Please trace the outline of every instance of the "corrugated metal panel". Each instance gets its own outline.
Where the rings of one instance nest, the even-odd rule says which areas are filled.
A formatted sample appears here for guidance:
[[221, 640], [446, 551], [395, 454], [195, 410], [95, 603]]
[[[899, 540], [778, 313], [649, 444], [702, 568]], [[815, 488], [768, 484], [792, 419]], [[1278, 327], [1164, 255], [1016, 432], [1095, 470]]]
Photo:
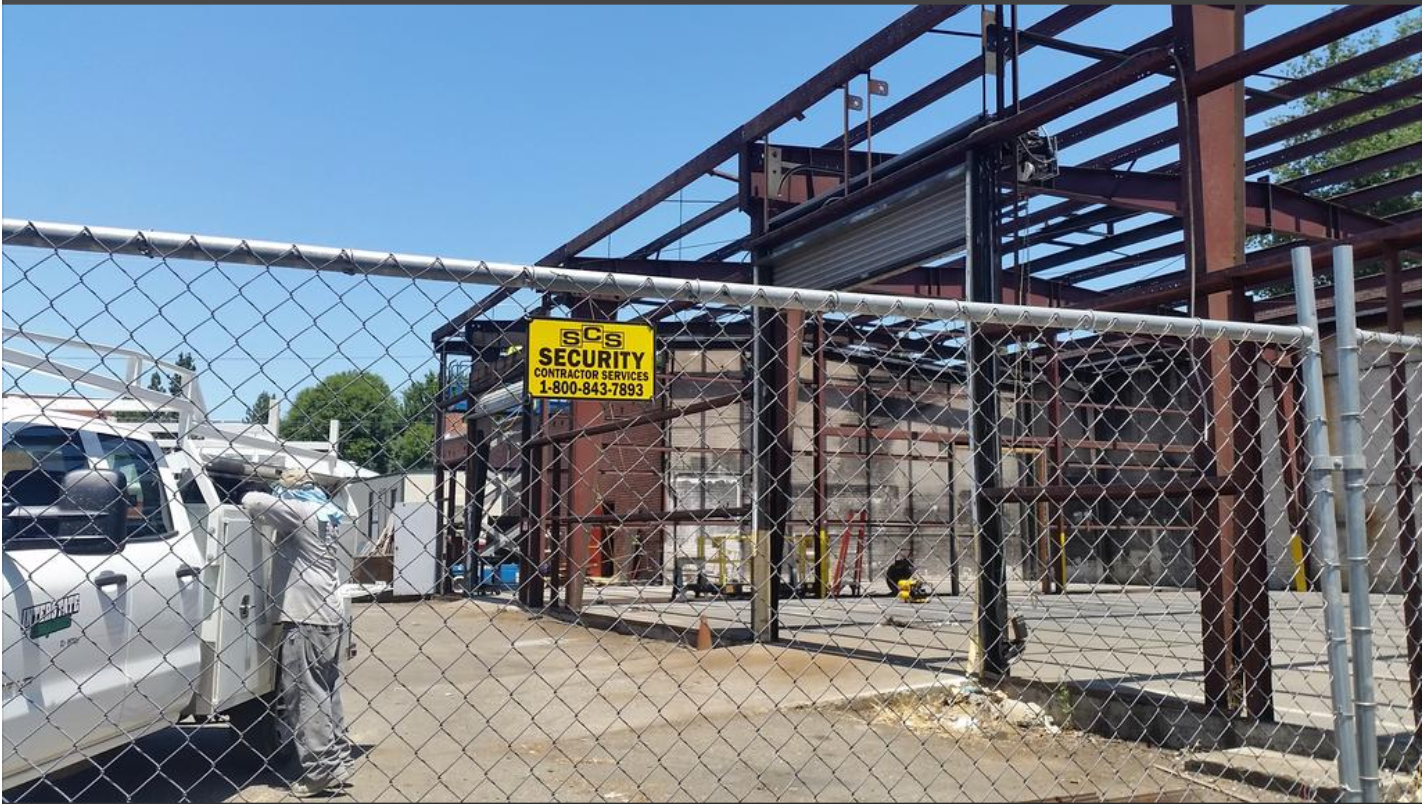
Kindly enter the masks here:
[[888, 271], [909, 267], [961, 250], [965, 241], [966, 178], [962, 167], [957, 167], [787, 244], [758, 259], [759, 264], [772, 267], [770, 280], [778, 285], [819, 289], [843, 289]]
[[522, 403], [524, 394], [524, 383], [520, 381], [502, 386], [487, 392], [474, 401], [466, 415], [466, 419], [474, 419], [494, 415], [517, 406]]

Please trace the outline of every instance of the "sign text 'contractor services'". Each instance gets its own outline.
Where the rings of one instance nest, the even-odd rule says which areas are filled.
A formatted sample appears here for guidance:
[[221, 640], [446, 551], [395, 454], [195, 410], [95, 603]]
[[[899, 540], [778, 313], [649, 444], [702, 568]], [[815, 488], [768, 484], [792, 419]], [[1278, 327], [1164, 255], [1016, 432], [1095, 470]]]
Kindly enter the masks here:
[[530, 395], [537, 398], [617, 400], [652, 400], [654, 385], [654, 332], [649, 325], [555, 319], [531, 319], [528, 331], [528, 372], [526, 386]]

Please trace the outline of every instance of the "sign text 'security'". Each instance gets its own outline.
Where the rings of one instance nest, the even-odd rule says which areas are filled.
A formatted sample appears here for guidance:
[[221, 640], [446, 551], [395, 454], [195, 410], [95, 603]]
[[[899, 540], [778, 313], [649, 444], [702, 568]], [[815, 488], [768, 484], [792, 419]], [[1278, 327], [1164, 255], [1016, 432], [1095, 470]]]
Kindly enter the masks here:
[[618, 400], [649, 400], [653, 398], [654, 378], [654, 332], [649, 325], [552, 319], [534, 319], [529, 322], [526, 387], [532, 397], [543, 398]]

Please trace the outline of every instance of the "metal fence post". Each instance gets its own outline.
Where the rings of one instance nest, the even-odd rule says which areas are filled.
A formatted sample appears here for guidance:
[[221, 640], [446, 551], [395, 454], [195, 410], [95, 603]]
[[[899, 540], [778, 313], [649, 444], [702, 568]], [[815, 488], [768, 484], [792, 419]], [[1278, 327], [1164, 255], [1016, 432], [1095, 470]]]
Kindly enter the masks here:
[[1368, 551], [1366, 532], [1366, 479], [1360, 384], [1359, 349], [1357, 341], [1353, 252], [1351, 246], [1338, 246], [1333, 250], [1338, 386], [1338, 413], [1341, 430], [1340, 440], [1343, 466], [1346, 537], [1345, 544], [1348, 578], [1354, 701], [1360, 769], [1361, 793], [1365, 801], [1380, 801], [1379, 761], [1375, 732], [1375, 701]]
[[1319, 563], [1321, 592], [1324, 599], [1328, 662], [1340, 781], [1347, 801], [1361, 801], [1356, 728], [1352, 709], [1339, 559], [1333, 495], [1333, 462], [1329, 452], [1320, 340], [1316, 314], [1311, 252], [1307, 246], [1291, 250], [1298, 324], [1312, 333], [1304, 346], [1301, 362], [1306, 424], [1305, 436], [1310, 457], [1309, 478], [1311, 497], [1310, 529], [1313, 552]]

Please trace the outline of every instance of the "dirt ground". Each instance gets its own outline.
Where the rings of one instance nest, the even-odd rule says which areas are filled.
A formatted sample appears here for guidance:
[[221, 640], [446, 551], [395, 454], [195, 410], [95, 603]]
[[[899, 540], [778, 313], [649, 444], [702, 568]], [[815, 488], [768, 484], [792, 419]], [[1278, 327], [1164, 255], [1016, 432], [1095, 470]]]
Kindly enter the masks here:
[[[698, 652], [672, 644], [592, 631], [487, 603], [433, 601], [360, 606], [355, 625], [361, 651], [349, 669], [346, 702], [353, 737], [365, 752], [351, 785], [330, 797], [339, 801], [491, 800], [632, 801], [655, 800], [1004, 800], [1135, 797], [1139, 800], [1290, 800], [1255, 788], [1185, 772], [1183, 754], [1056, 729], [1049, 721], [1006, 726], [969, 705], [920, 717], [884, 701], [944, 701], [908, 690], [937, 688], [947, 680], [935, 671], [801, 649], [743, 646]], [[256, 761], [223, 724], [168, 728], [65, 778], [6, 793], [5, 800], [276, 801], [290, 798], [281, 779]], [[952, 719], [977, 713], [992, 729], [955, 729]]]

